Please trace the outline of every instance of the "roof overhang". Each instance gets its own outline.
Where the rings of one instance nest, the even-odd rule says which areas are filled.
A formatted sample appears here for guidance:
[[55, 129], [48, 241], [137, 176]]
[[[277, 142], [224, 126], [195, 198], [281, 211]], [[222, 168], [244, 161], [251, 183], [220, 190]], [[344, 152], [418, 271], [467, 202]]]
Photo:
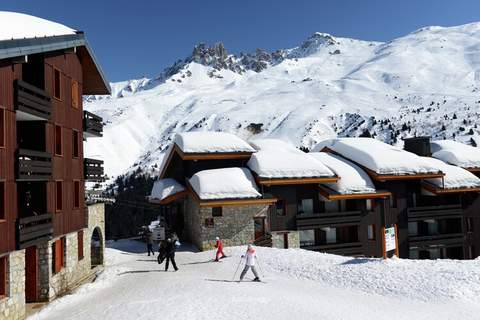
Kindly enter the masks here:
[[268, 186], [275, 185], [294, 185], [311, 184], [330, 183], [334, 183], [339, 180], [339, 176], [325, 177], [318, 177], [284, 178], [266, 178], [255, 175], [256, 182], [260, 185], [264, 185]]
[[374, 171], [364, 166], [353, 160], [346, 157], [339, 153], [334, 151], [328, 147], [324, 147], [321, 151], [324, 152], [328, 152], [339, 156], [350, 161], [358, 166], [362, 169], [369, 175], [371, 179], [379, 182], [392, 181], [413, 180], [426, 179], [437, 178], [441, 178], [446, 175], [440, 171], [435, 173], [429, 173], [407, 174], [381, 174]]
[[319, 186], [319, 193], [326, 199], [331, 201], [336, 200], [359, 199], [370, 199], [387, 198], [391, 196], [391, 192], [385, 191], [380, 190], [373, 193], [358, 193], [346, 194], [342, 194], [326, 186]]
[[35, 54], [75, 48], [78, 56], [82, 64], [83, 74], [83, 93], [88, 95], [93, 94], [103, 95], [111, 93], [111, 88], [94, 54], [83, 33], [80, 32], [76, 34], [35, 38], [16, 39], [0, 41], [0, 60], [8, 59]]
[[187, 188], [194, 200], [198, 203], [200, 207], [207, 207], [230, 206], [234, 206], [257, 205], [268, 205], [275, 204], [278, 200], [275, 198], [243, 198], [225, 199], [221, 199], [209, 200], [201, 199], [187, 180]]
[[156, 199], [148, 198], [148, 201], [153, 204], [165, 205], [170, 203], [176, 200], [186, 197], [189, 193], [188, 189], [183, 191], [179, 192], [165, 198], [161, 200]]
[[470, 192], [480, 192], [480, 187], [470, 188], [442, 188], [425, 181], [423, 181], [422, 184], [422, 188], [423, 188], [427, 191], [432, 193], [436, 195], [449, 194], [461, 193]]

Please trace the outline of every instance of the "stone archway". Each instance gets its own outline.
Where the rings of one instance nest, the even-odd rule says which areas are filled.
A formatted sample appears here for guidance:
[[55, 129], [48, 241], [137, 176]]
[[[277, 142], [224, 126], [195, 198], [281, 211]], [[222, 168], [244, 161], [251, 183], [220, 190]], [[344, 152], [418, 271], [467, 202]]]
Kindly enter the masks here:
[[103, 265], [104, 258], [103, 245], [103, 240], [102, 233], [100, 227], [95, 227], [92, 233], [91, 240], [91, 268], [94, 268], [100, 265]]

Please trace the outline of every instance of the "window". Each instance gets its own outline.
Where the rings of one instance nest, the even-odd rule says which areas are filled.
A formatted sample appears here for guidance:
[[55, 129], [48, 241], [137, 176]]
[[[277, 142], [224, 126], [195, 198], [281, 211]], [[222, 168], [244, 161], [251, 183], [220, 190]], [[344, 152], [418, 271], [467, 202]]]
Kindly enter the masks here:
[[0, 298], [7, 296], [7, 257], [1, 257], [0, 260]]
[[54, 68], [54, 77], [53, 94], [54, 98], [61, 100], [61, 75], [60, 70]]
[[72, 103], [72, 107], [77, 108], [79, 108], [80, 102], [79, 104], [80, 99], [79, 98], [79, 90], [78, 83], [76, 80], [72, 80], [71, 85], [71, 93]]
[[325, 201], [324, 203], [325, 211], [326, 213], [337, 212], [339, 211], [339, 202], [337, 201]]
[[298, 204], [298, 214], [313, 214], [313, 199], [301, 199], [299, 203]]
[[336, 243], [337, 241], [337, 232], [336, 228], [327, 227], [321, 229], [325, 234], [326, 243], [329, 244]]
[[374, 240], [376, 239], [375, 232], [375, 225], [368, 225], [367, 230], [367, 236], [368, 240]]
[[214, 226], [214, 219], [212, 218], [206, 218], [205, 221], [205, 227], [208, 228], [213, 228]]
[[286, 215], [286, 211], [285, 206], [286, 205], [284, 200], [278, 200], [276, 203], [276, 212], [277, 216], [284, 216]]
[[78, 247], [77, 245], [78, 251], [78, 261], [82, 260], [84, 257], [84, 235], [83, 230], [79, 231], [78, 232]]
[[428, 235], [435, 235], [439, 234], [439, 225], [437, 220], [433, 220], [433, 219], [431, 220], [425, 220], [425, 221], [427, 224], [428, 231]]
[[63, 237], [59, 239], [52, 243], [52, 269], [53, 273], [57, 273], [61, 271], [61, 270], [65, 265], [65, 258], [64, 260], [65, 252], [65, 238]]
[[419, 235], [418, 234], [418, 223], [416, 222], [408, 222], [408, 235], [413, 236]]
[[80, 206], [80, 180], [79, 182], [78, 180], [73, 182], [74, 184], [74, 202], [73, 207], [75, 208], [79, 208]]
[[4, 181], [0, 181], [0, 220], [5, 220], [6, 218], [6, 203], [5, 199], [6, 195], [5, 188], [5, 183]]
[[313, 230], [300, 230], [299, 232], [300, 246], [303, 247], [307, 246], [311, 246], [315, 245], [315, 231]]
[[63, 153], [62, 134], [62, 127], [58, 125], [55, 125], [55, 140], [54, 138], [55, 146], [55, 154], [58, 155], [62, 155]]
[[221, 217], [222, 215], [222, 207], [212, 207], [212, 216], [215, 217]]
[[63, 182], [61, 181], [56, 181], [55, 184], [55, 188], [56, 188], [55, 192], [56, 198], [56, 211], [62, 211], [63, 209]]
[[368, 211], [372, 211], [375, 207], [375, 200], [369, 199], [367, 199], [366, 202], [366, 210]]
[[0, 147], [5, 147], [5, 135], [6, 137], [5, 130], [5, 109], [1, 108], [0, 109]]
[[72, 146], [73, 145], [72, 149], [73, 153], [72, 155], [74, 158], [78, 158], [79, 156], [79, 132], [75, 130], [73, 130], [72, 133], [73, 142]]

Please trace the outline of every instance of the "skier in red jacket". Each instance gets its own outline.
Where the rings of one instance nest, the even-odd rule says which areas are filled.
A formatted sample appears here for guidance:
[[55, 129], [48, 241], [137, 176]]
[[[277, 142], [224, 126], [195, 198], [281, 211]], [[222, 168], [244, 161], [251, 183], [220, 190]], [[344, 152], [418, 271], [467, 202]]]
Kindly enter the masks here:
[[219, 237], [216, 237], [216, 244], [215, 246], [217, 249], [215, 261], [220, 261], [218, 260], [226, 257], [226, 256], [223, 251], [223, 244]]

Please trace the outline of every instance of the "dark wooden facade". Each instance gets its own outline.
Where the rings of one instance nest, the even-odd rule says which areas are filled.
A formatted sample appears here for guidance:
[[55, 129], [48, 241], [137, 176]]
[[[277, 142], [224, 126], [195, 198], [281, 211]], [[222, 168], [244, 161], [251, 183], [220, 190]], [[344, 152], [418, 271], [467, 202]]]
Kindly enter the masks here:
[[[77, 54], [72, 50], [65, 50], [33, 55], [29, 56], [28, 62], [16, 63], [8, 59], [0, 61], [0, 108], [4, 109], [5, 143], [0, 148], [0, 181], [5, 182], [5, 219], [0, 221], [0, 254], [14, 250], [19, 247], [18, 242], [19, 235], [17, 223], [26, 216], [18, 206], [26, 200], [22, 198], [30, 187], [43, 191], [35, 194], [36, 198], [45, 195], [44, 205], [38, 214], [52, 214], [53, 238], [85, 227], [84, 179], [82, 90], [85, 71]], [[42, 92], [51, 105], [50, 119], [32, 119], [28, 109], [17, 110], [20, 99], [17, 84], [23, 82], [34, 87], [35, 93], [38, 88], [39, 97], [30, 97], [32, 105], [42, 106], [40, 97]], [[19, 150], [26, 147], [49, 157], [51, 163], [35, 162], [31, 157], [25, 157], [27, 173], [18, 177]], [[62, 191], [61, 210], [57, 210], [57, 181], [61, 181]], [[61, 154], [56, 153], [56, 131], [61, 127]], [[39, 173], [48, 170], [41, 166], [51, 167], [51, 172], [47, 172], [48, 178], [42, 177], [35, 181]], [[55, 90], [55, 79], [60, 79], [60, 97]], [[28, 161], [35, 163], [30, 168]], [[78, 202], [73, 198], [78, 195]], [[25, 117], [20, 117], [21, 112]]]

